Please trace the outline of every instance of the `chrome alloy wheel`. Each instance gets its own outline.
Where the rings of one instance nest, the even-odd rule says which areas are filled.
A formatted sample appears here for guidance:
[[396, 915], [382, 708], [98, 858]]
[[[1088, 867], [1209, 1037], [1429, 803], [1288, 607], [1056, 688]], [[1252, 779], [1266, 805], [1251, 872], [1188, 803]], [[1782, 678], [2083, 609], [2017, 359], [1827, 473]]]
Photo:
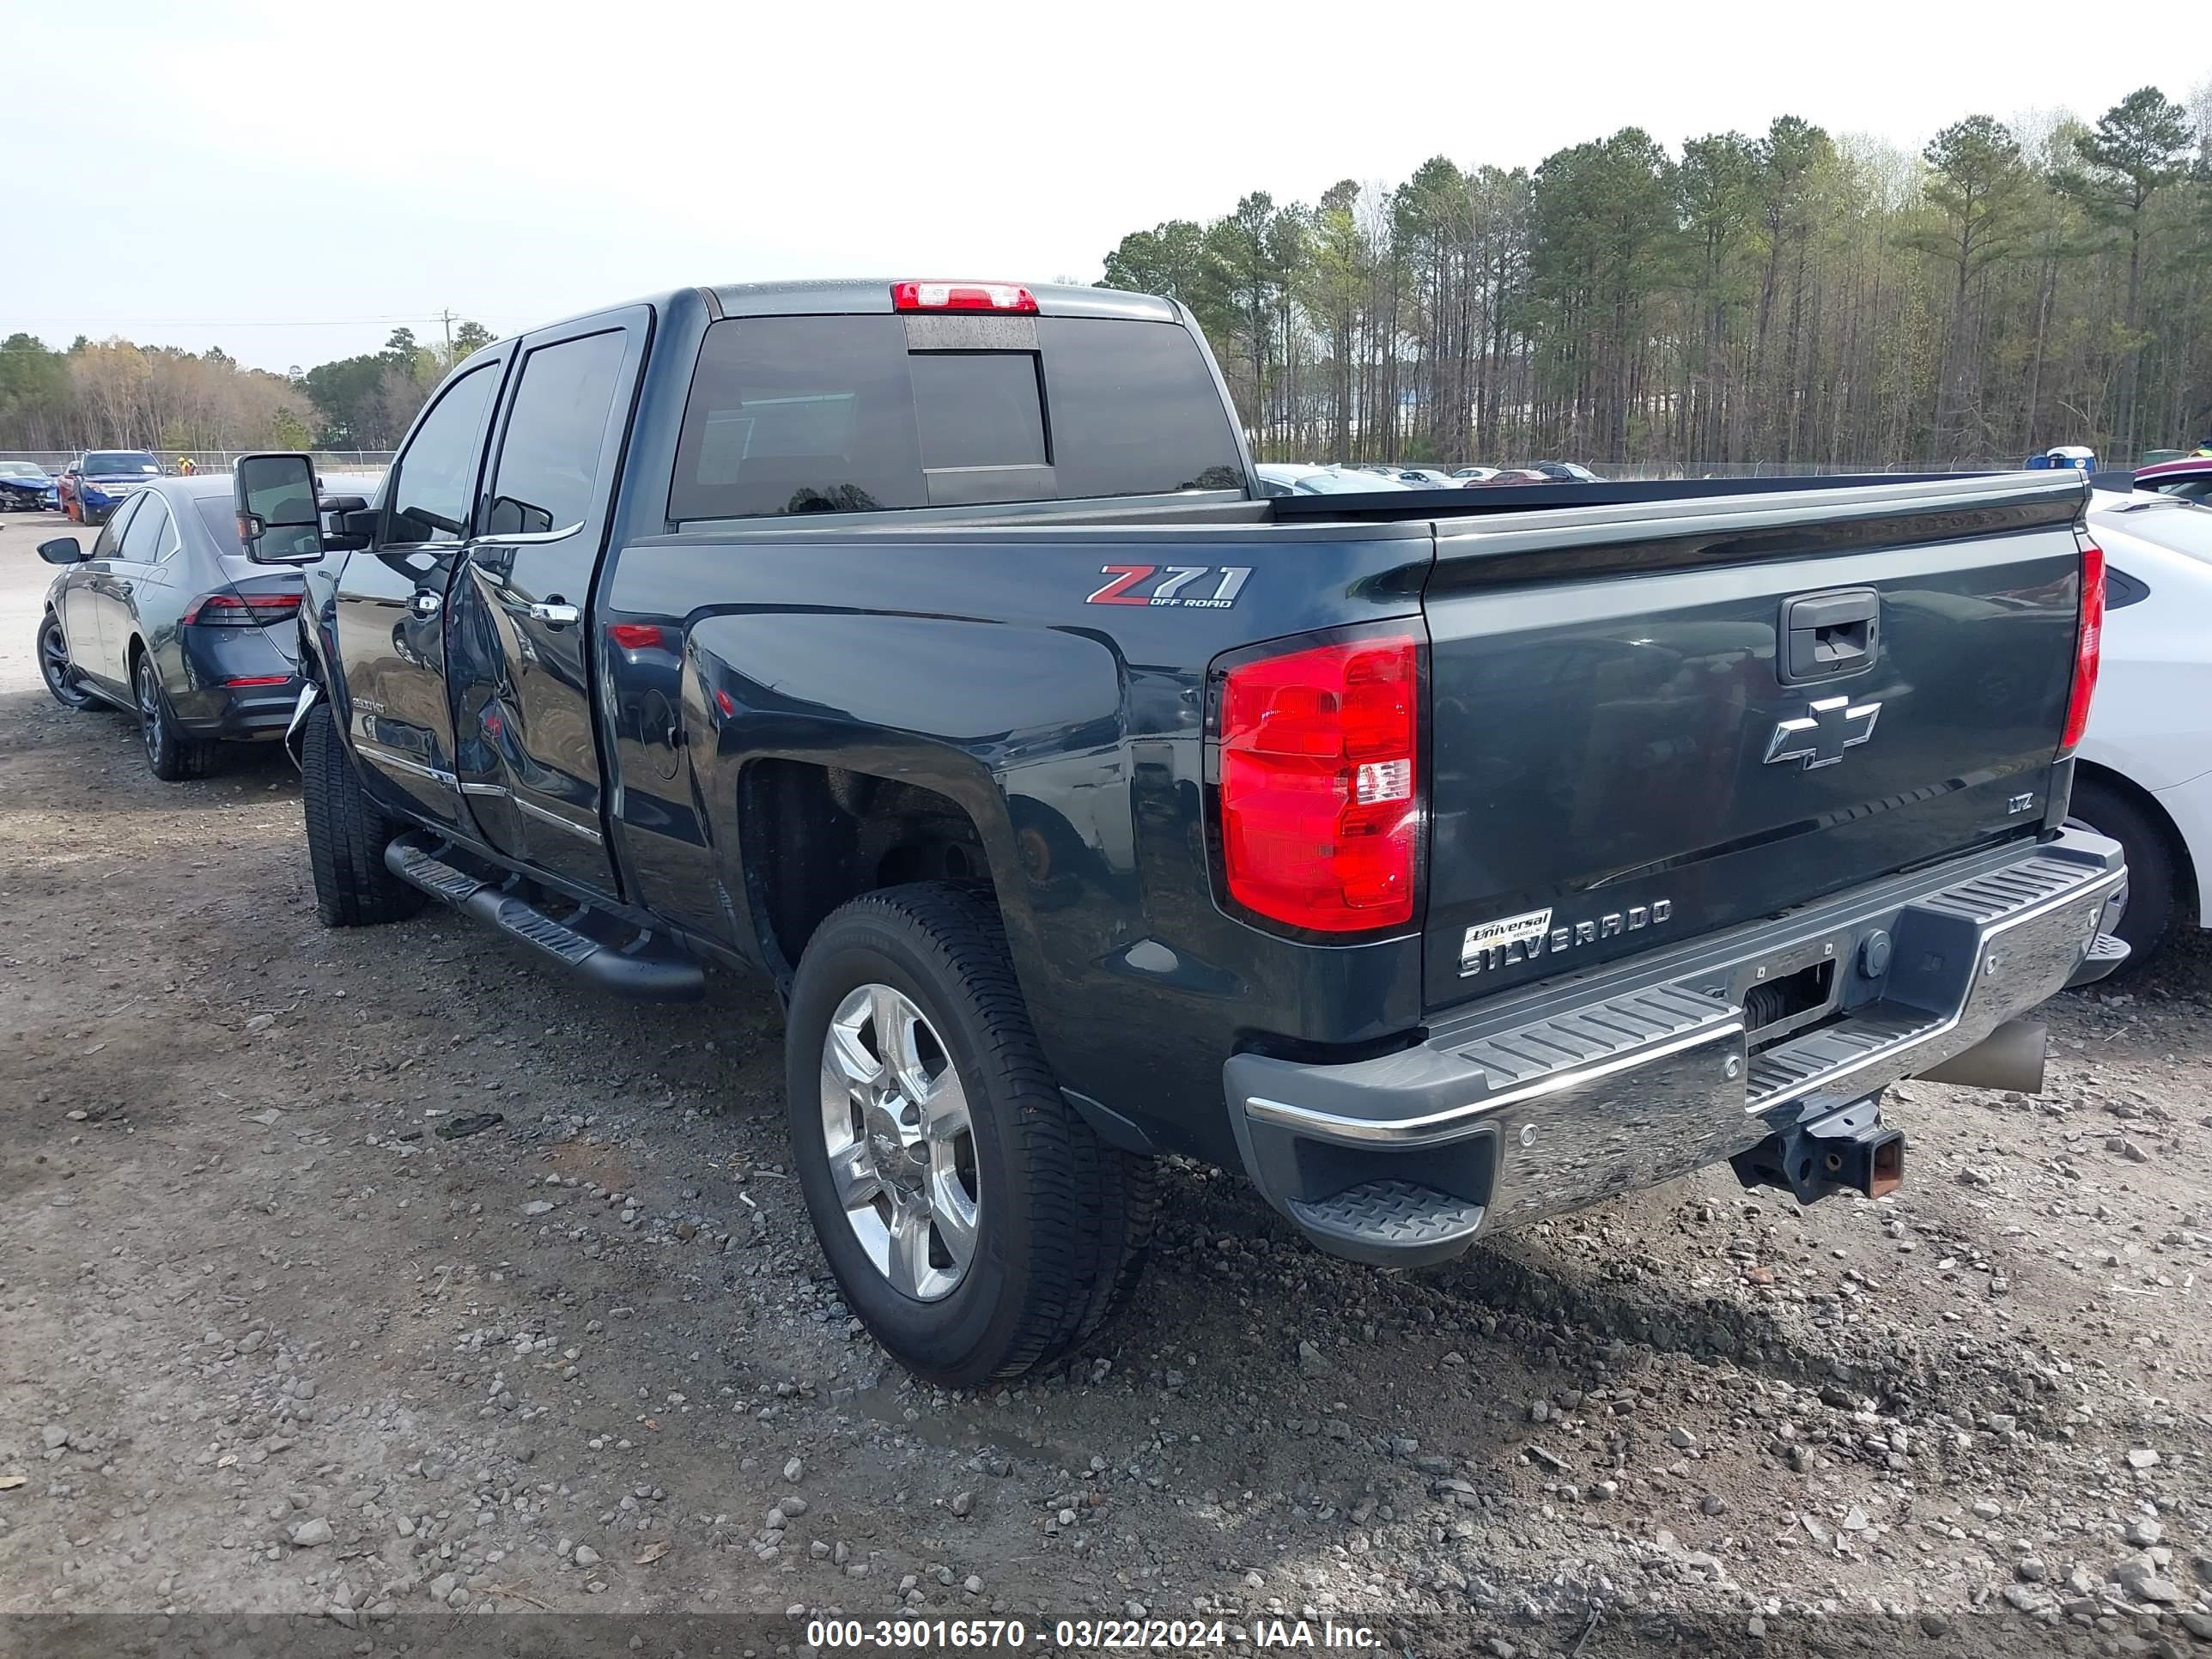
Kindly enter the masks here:
[[941, 1299], [961, 1284], [975, 1254], [981, 1194], [972, 1121], [962, 1083], [947, 1051], [915, 1003], [891, 987], [869, 982], [854, 989], [840, 1002], [825, 1034], [820, 1067], [822, 1124], [830, 1170], [840, 1206], [868, 1259], [899, 1292], [926, 1302]]

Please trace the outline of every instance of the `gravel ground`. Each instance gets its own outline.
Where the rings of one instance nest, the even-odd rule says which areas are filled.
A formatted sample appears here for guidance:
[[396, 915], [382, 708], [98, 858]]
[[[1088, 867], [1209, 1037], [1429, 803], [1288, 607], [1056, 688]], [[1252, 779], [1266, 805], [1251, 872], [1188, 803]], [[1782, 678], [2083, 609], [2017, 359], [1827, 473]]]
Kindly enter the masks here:
[[443, 912], [383, 931], [325, 932], [312, 914], [295, 773], [273, 748], [242, 752], [203, 783], [154, 782], [121, 716], [61, 710], [39, 688], [30, 646], [47, 570], [30, 551], [52, 520], [0, 522], [0, 1610], [17, 1614], [307, 1615], [366, 1650], [398, 1631], [419, 1648], [472, 1612], [750, 1616], [746, 1650], [796, 1650], [810, 1615], [1218, 1620], [1229, 1643], [1332, 1616], [1413, 1653], [2212, 1652], [2212, 1421], [2207, 1413], [2211, 953], [2196, 939], [2126, 992], [2057, 1001], [2052, 1087], [2037, 1100], [1913, 1085], [1899, 1092], [1909, 1185], [1893, 1200], [1797, 1206], [1711, 1172], [1501, 1241], [1443, 1270], [1384, 1275], [1312, 1254], [1235, 1180], [1176, 1165], [1163, 1243], [1135, 1306], [1065, 1371], [966, 1397], [919, 1385], [884, 1361], [842, 1306], [805, 1222], [779, 1132], [779, 1010], [763, 986], [719, 977], [697, 1010], [629, 1006], [573, 988]]

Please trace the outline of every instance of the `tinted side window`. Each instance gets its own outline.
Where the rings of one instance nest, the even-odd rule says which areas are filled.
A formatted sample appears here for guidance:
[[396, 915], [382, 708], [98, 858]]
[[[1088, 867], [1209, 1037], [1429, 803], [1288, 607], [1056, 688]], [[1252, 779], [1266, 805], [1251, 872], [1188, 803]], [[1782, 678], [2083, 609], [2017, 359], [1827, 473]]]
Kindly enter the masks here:
[[392, 544], [457, 541], [467, 535], [491, 398], [499, 380], [497, 363], [475, 368], [444, 388], [396, 462], [385, 540]]
[[150, 564], [159, 561], [168, 539], [169, 515], [166, 504], [158, 495], [147, 491], [138, 511], [134, 514], [125, 530], [118, 556], [128, 562]]
[[130, 523], [148, 497], [142, 492], [127, 498], [122, 506], [114, 511], [100, 529], [95, 539], [89, 556], [96, 560], [117, 556], [118, 546]]
[[620, 330], [536, 349], [526, 357], [500, 451], [485, 534], [541, 533], [579, 526], [591, 515], [605, 435], [626, 348], [626, 336]]
[[1062, 499], [1168, 493], [1188, 489], [1239, 489], [1246, 483], [1227, 410], [1194, 337], [1180, 325], [1107, 319], [1047, 318], [1038, 321], [1059, 495]]
[[926, 501], [916, 441], [903, 319], [890, 316], [801, 316], [726, 319], [710, 327], [700, 356], [680, 438], [670, 506], [671, 517], [690, 519], [910, 507]]

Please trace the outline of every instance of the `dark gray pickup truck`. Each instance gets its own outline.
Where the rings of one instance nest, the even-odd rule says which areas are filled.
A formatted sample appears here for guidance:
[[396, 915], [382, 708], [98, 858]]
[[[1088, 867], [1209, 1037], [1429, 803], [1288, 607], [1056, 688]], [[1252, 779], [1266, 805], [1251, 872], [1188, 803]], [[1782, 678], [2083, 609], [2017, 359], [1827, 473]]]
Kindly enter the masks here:
[[2039, 475], [1522, 488], [1262, 499], [1219, 374], [1187, 313], [1171, 301], [1100, 290], [922, 281], [695, 289], [563, 323], [486, 349], [458, 368], [417, 420], [376, 499], [317, 506], [306, 457], [257, 456], [238, 468], [242, 529], [262, 560], [307, 565], [297, 738], [319, 910], [332, 926], [388, 921], [440, 899], [611, 991], [672, 1000], [699, 995], [706, 963], [759, 969], [786, 1000], [793, 1157], [823, 1249], [853, 1307], [902, 1363], [952, 1383], [1018, 1372], [1082, 1342], [1133, 1285], [1155, 1212], [1154, 1158], [1175, 1152], [1239, 1170], [1319, 1248], [1380, 1265], [1433, 1263], [1493, 1231], [1718, 1162], [1803, 1199], [1895, 1187], [1903, 1146], [1879, 1111], [1883, 1088], [1908, 1074], [2033, 1087], [2041, 1034], [2014, 1018], [2125, 955], [2100, 926], [2125, 875], [2113, 843], [2065, 829], [2069, 760], [2094, 687], [2103, 585], [2077, 477]]

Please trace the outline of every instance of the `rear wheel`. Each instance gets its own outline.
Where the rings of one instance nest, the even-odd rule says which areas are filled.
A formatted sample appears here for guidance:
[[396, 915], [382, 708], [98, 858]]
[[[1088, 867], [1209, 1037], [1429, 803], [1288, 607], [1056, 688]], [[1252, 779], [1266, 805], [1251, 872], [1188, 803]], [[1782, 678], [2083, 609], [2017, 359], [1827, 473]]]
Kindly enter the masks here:
[[1061, 1095], [1043, 1059], [1011, 968], [994, 905], [973, 889], [923, 883], [868, 894], [832, 914], [809, 943], [794, 981], [787, 1036], [787, 1102], [797, 1172], [820, 1243], [850, 1306], [891, 1355], [924, 1378], [959, 1387], [1017, 1374], [1062, 1355], [1100, 1326], [1136, 1283], [1153, 1215], [1152, 1166], [1101, 1142]]
[[303, 810], [319, 920], [330, 927], [366, 926], [404, 919], [421, 910], [426, 896], [390, 872], [384, 862], [385, 848], [404, 825], [386, 814], [365, 793], [352, 759], [344, 749], [328, 702], [318, 702], [306, 717], [301, 760]]
[[150, 652], [141, 651], [135, 661], [134, 679], [142, 738], [150, 771], [156, 778], [168, 782], [204, 777], [214, 764], [216, 744], [191, 738], [179, 728], [160, 679]]
[[70, 659], [66, 638], [58, 614], [47, 612], [41, 622], [38, 635], [37, 650], [42, 679], [53, 699], [66, 708], [80, 710], [93, 702], [93, 695], [83, 689]]
[[2124, 977], [2140, 970], [2152, 958], [2172, 931], [2179, 911], [2183, 880], [2170, 835], [2154, 813], [2121, 790], [2094, 778], [2075, 782], [2067, 823], [2118, 841], [2125, 854], [2128, 872], [2125, 904], [2111, 930], [2130, 946], [2129, 959], [2112, 978]]

